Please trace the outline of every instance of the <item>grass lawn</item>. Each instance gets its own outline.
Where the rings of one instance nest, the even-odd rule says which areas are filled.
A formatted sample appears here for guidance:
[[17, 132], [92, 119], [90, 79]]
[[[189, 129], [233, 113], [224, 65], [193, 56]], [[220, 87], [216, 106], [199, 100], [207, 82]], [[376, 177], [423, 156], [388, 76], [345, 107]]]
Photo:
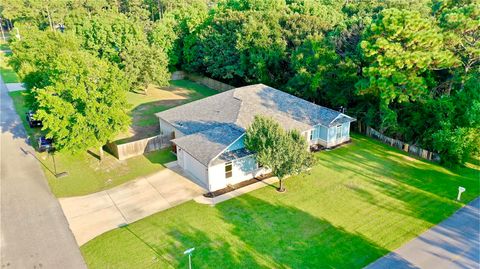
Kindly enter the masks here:
[[182, 254], [184, 250], [194, 246], [193, 263], [195, 268], [361, 268], [416, 236], [449, 216], [463, 205], [455, 200], [459, 184], [467, 188], [462, 200], [465, 204], [480, 195], [479, 166], [449, 169], [407, 156], [402, 152], [362, 136], [355, 135], [352, 143], [331, 151], [316, 153], [319, 164], [306, 174], [286, 179], [287, 193], [278, 194], [273, 187], [266, 187], [212, 207], [190, 202], [146, 218], [128, 226], [105, 233], [82, 246], [81, 250], [89, 268], [187, 268], [188, 257]]
[[[7, 53], [0, 51], [0, 73], [4, 82], [7, 83], [15, 83], [20, 82], [18, 77], [17, 75], [8, 64], [8, 59], [11, 54], [12, 53]], [[7, 47], [1, 49], [8, 49], [8, 46], [2, 45], [2, 47]]]
[[177, 80], [175, 81], [170, 81], [170, 85], [165, 87], [158, 87], [151, 84], [147, 89], [147, 94], [130, 92], [127, 93], [127, 100], [131, 105], [131, 109], [130, 113], [132, 118], [132, 122], [130, 130], [126, 133], [120, 135], [115, 143], [119, 144], [159, 134], [159, 126], [158, 119], [154, 114], [164, 110], [189, 102], [213, 95], [219, 92], [202, 85], [188, 80]]
[[[39, 161], [44, 171], [51, 189], [54, 194], [58, 197], [74, 196], [88, 194], [110, 188], [141, 176], [147, 175], [158, 171], [164, 168], [163, 164], [175, 160], [175, 156], [168, 150], [163, 150], [132, 158], [124, 161], [120, 161], [107, 153], [104, 160], [100, 163], [97, 157], [98, 152], [81, 152], [76, 155], [64, 153], [55, 154], [55, 160], [57, 173], [68, 171], [68, 176], [57, 179], [54, 175], [55, 168], [52, 156], [45, 153], [33, 153]], [[38, 128], [34, 129], [29, 127], [24, 115], [28, 109], [25, 103], [25, 95], [29, 92], [11, 92], [10, 95], [14, 102], [16, 110], [20, 117], [30, 137], [31, 144], [35, 146], [35, 137], [39, 136], [41, 132]]]

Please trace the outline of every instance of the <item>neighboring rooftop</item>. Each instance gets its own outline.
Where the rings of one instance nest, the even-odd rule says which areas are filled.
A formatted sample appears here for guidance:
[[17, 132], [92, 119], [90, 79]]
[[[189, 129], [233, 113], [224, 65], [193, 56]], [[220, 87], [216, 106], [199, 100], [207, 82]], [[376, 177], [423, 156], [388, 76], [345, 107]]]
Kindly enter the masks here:
[[289, 94], [262, 84], [256, 84], [230, 90], [216, 95], [167, 110], [156, 114], [159, 117], [173, 125], [181, 132], [186, 135], [192, 134], [221, 126], [228, 123], [239, 127], [245, 129], [251, 124], [255, 115], [262, 115], [271, 117], [276, 120], [286, 129], [297, 129], [301, 131], [312, 129], [316, 125], [320, 124], [326, 126], [330, 126], [341, 123], [350, 121], [354, 121], [354, 119], [337, 111], [317, 105]]

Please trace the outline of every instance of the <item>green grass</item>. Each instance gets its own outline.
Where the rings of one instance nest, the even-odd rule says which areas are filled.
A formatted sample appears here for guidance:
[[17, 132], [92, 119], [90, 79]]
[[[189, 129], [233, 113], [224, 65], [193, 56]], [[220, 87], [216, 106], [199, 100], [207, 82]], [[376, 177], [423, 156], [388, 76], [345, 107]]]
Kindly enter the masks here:
[[113, 156], [106, 154], [106, 158], [100, 163], [96, 156], [84, 152], [75, 155], [67, 154], [58, 154], [54, 156], [56, 161], [57, 173], [68, 171], [68, 177], [56, 178], [53, 173], [54, 169], [52, 156], [45, 153], [39, 154], [40, 158], [52, 192], [58, 197], [64, 197], [82, 195], [88, 194], [111, 188], [133, 179], [160, 171], [164, 168], [164, 164], [175, 160], [175, 157], [169, 149], [149, 153], [123, 161], [119, 161]]
[[190, 202], [146, 218], [128, 226], [105, 233], [82, 246], [81, 250], [89, 268], [186, 268], [188, 258], [181, 253], [187, 248], [196, 247], [192, 260], [195, 268], [360, 268], [398, 247], [449, 216], [463, 204], [455, 201], [458, 185], [466, 187], [462, 202], [469, 202], [480, 194], [479, 165], [454, 169], [449, 169], [421, 160], [414, 159], [397, 150], [364, 137], [355, 135], [352, 143], [332, 151], [316, 153], [318, 164], [309, 173], [286, 179], [287, 193], [278, 194], [273, 187], [266, 187], [212, 207]]
[[189, 80], [176, 80], [174, 81], [170, 81], [170, 85], [178, 87], [188, 89], [192, 91], [190, 98], [190, 99], [195, 100], [208, 96], [214, 95], [218, 93], [219, 92], [208, 87]]
[[[203, 85], [187, 80], [171, 80], [170, 83], [170, 87], [176, 87], [181, 88], [186, 90], [187, 97], [189, 101], [196, 100], [200, 99], [204, 97], [213, 95], [219, 93], [216, 91]], [[159, 96], [151, 95], [146, 95], [142, 93], [128, 92], [127, 95], [127, 101], [131, 106], [132, 110], [142, 105], [161, 100]]]
[[127, 92], [127, 102], [131, 105], [130, 112], [132, 120], [131, 129], [128, 133], [121, 134], [115, 142], [121, 144], [142, 138], [150, 137], [159, 134], [159, 128], [158, 119], [154, 114], [164, 110], [209, 96], [216, 94], [219, 92], [203, 85], [187, 80], [178, 80], [174, 81], [170, 81], [170, 85], [165, 87], [159, 87], [152, 85], [148, 86], [147, 94], [143, 93]]
[[10, 50], [9, 44], [2, 41], [0, 41], [0, 50]]
[[[164, 168], [164, 164], [175, 160], [175, 156], [168, 150], [157, 151], [123, 161], [120, 161], [106, 152], [105, 159], [100, 163], [98, 159], [98, 153], [95, 149], [89, 152], [81, 152], [75, 155], [64, 153], [55, 154], [56, 173], [68, 172], [68, 176], [60, 178], [55, 178], [55, 168], [52, 156], [45, 153], [33, 153], [40, 163], [44, 171], [51, 189], [54, 194], [58, 197], [62, 197], [82, 195], [96, 192], [116, 186], [138, 177], [143, 176], [159, 171]], [[31, 144], [35, 146], [36, 137], [41, 136], [41, 131], [37, 128], [33, 129], [28, 126], [25, 117], [25, 113], [28, 109], [25, 102], [25, 98], [29, 91], [23, 92], [13, 92], [9, 93], [14, 102], [16, 110], [20, 117], [30, 138]]]
[[0, 52], [0, 73], [5, 84], [6, 83], [16, 83], [20, 82], [20, 81], [17, 75], [8, 64], [8, 59], [11, 54], [3, 53], [5, 52]]

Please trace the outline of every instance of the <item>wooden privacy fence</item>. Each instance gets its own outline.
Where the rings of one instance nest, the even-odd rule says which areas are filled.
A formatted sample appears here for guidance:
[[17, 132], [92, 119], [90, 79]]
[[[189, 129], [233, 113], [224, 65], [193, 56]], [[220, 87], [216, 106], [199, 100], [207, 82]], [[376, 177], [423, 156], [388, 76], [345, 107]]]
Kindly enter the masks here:
[[188, 79], [190, 80], [198, 83], [220, 92], [227, 91], [235, 88], [236, 87], [230, 85], [211, 78], [206, 77], [194, 74], [188, 73], [184, 71], [176, 71], [172, 73], [171, 78], [173, 80], [177, 80]]
[[120, 160], [123, 160], [144, 154], [150, 152], [166, 148], [171, 146], [172, 144], [170, 140], [172, 139], [172, 135], [159, 135], [134, 141], [122, 144], [108, 143], [107, 146], [108, 150], [116, 157]]
[[405, 143], [399, 140], [388, 137], [379, 132], [371, 127], [367, 127], [366, 132], [367, 136], [371, 137], [391, 146], [402, 150], [411, 154], [425, 159], [430, 160], [437, 162], [441, 161], [438, 153], [431, 152], [416, 146]]

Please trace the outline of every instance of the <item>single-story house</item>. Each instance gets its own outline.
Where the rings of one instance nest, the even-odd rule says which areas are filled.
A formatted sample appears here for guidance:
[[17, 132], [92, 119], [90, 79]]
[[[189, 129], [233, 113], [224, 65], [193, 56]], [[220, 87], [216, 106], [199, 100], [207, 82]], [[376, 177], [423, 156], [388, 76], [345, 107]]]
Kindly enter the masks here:
[[252, 178], [267, 171], [257, 165], [254, 154], [246, 149], [243, 143], [245, 131], [252, 122], [255, 115], [262, 115], [270, 117], [279, 122], [284, 129], [296, 129], [302, 133], [311, 145], [319, 144], [327, 148], [333, 147], [350, 140], [350, 124], [355, 119], [337, 111], [317, 105], [281, 91], [262, 84], [258, 84], [237, 88], [158, 113], [161, 134], [168, 134], [172, 136], [173, 150], [177, 155], [177, 161], [180, 167], [190, 174], [196, 183], [209, 191], [214, 191]]

